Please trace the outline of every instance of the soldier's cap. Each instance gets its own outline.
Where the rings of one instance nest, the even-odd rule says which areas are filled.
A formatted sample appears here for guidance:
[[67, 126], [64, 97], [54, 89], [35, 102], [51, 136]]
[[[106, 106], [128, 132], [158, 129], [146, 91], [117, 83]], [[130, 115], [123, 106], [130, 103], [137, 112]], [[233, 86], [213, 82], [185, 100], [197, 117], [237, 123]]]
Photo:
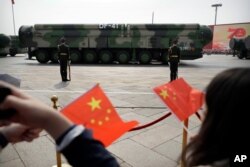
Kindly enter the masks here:
[[178, 43], [178, 39], [174, 39], [173, 42], [173, 44], [177, 44]]
[[65, 43], [65, 41], [66, 41], [64, 37], [63, 37], [60, 39], [60, 43]]

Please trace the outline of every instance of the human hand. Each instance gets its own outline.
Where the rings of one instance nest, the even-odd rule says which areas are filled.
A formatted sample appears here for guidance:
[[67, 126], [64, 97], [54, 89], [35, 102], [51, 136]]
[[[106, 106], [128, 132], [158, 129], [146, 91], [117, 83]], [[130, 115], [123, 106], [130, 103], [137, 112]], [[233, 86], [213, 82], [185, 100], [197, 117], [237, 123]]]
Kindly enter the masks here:
[[12, 109], [16, 110], [15, 114], [9, 118], [4, 120], [0, 120], [0, 126], [1, 126], [14, 122], [22, 124], [32, 128], [39, 128], [44, 129], [55, 139], [71, 126], [74, 124], [68, 119], [64, 116], [60, 114], [51, 107], [32, 97], [27, 95], [11, 85], [7, 83], [0, 81], [0, 87], [5, 87], [10, 89], [11, 91], [11, 95], [8, 95], [5, 99], [0, 105], [0, 109], [4, 110], [8, 109]]
[[12, 143], [15, 143], [23, 141], [31, 142], [34, 139], [38, 137], [39, 137], [39, 133], [43, 130], [39, 129], [30, 128], [26, 126], [19, 124], [13, 123], [8, 126], [5, 126], [0, 128], [0, 132], [4, 135], [7, 140]]
[[10, 118], [3, 120], [0, 121], [0, 126], [3, 125], [7, 124], [11, 122], [16, 122], [32, 127], [36, 127], [43, 128], [46, 121], [47, 117], [49, 117], [54, 110], [50, 107], [35, 99], [25, 94], [18, 89], [7, 83], [0, 81], [0, 87], [5, 87], [10, 89], [11, 91], [11, 95], [8, 95], [5, 99], [0, 105], [0, 109], [12, 109], [16, 110], [16, 114]]

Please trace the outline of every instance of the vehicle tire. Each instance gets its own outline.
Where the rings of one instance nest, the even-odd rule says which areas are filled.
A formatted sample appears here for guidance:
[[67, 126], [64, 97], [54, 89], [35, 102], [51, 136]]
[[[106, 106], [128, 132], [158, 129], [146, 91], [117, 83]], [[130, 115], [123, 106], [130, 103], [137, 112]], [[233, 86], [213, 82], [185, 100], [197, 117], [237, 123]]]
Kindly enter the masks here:
[[51, 56], [50, 57], [52, 62], [54, 63], [58, 63], [58, 51], [57, 50], [54, 50], [51, 52]]
[[45, 50], [37, 50], [35, 54], [36, 56], [37, 61], [44, 64], [45, 63], [47, 63], [50, 59], [50, 57], [47, 51]]
[[168, 64], [168, 56], [169, 56], [167, 51], [164, 51], [162, 54], [161, 60], [163, 64]]
[[107, 50], [102, 50], [104, 51], [100, 51], [99, 56], [99, 60], [102, 62], [100, 63], [107, 64], [114, 62], [113, 61], [113, 56], [111, 52]]
[[242, 59], [246, 57], [246, 51], [244, 50], [240, 50], [239, 54], [237, 55], [239, 59]]
[[70, 53], [71, 62], [74, 63], [79, 63], [81, 60], [81, 52], [77, 50], [71, 50]]
[[117, 54], [117, 60], [119, 63], [120, 64], [126, 64], [130, 61], [131, 57], [128, 51], [122, 50], [124, 51], [119, 51]]
[[17, 53], [17, 48], [10, 48], [9, 51], [10, 56], [14, 57]]
[[83, 55], [83, 59], [84, 63], [96, 63], [98, 59], [96, 52], [92, 50], [86, 50]]
[[0, 57], [7, 57], [7, 54], [0, 54]]
[[139, 54], [139, 60], [140, 64], [149, 64], [151, 62], [152, 58], [152, 56], [150, 52], [148, 51], [141, 51]]

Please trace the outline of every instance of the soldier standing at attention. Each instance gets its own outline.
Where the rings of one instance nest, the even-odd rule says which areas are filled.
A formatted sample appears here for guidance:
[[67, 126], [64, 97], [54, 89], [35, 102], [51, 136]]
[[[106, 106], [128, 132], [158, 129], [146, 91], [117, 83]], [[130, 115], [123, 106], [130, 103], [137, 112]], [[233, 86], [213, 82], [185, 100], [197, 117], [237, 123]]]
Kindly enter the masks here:
[[170, 77], [171, 81], [175, 80], [177, 78], [178, 70], [178, 65], [180, 61], [180, 49], [177, 45], [178, 41], [177, 39], [173, 41], [173, 45], [169, 48], [168, 53], [169, 57], [167, 58], [169, 58], [170, 68]]
[[69, 47], [66, 43], [66, 42], [65, 38], [61, 38], [60, 40], [60, 44], [58, 46], [58, 57], [60, 65], [60, 71], [62, 79], [62, 81], [70, 81], [67, 78], [67, 69], [68, 61], [70, 61], [70, 58]]

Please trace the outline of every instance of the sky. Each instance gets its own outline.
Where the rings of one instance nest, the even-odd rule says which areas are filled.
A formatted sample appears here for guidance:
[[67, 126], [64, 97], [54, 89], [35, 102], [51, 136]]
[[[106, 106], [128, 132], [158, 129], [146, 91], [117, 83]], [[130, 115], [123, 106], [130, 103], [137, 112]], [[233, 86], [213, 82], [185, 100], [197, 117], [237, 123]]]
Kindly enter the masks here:
[[198, 23], [202, 25], [213, 25], [215, 21], [215, 8], [210, 5], [221, 3], [223, 7], [219, 7], [217, 13], [217, 24], [225, 24], [250, 22], [250, 0], [13, 0], [16, 2], [13, 6], [15, 25], [15, 34], [14, 29], [11, 0], [0, 0], [0, 33], [9, 35], [18, 34], [19, 27], [23, 25], [46, 24], [97, 24], [118, 23], [129, 24], [138, 23], [142, 24], [175, 23]]

